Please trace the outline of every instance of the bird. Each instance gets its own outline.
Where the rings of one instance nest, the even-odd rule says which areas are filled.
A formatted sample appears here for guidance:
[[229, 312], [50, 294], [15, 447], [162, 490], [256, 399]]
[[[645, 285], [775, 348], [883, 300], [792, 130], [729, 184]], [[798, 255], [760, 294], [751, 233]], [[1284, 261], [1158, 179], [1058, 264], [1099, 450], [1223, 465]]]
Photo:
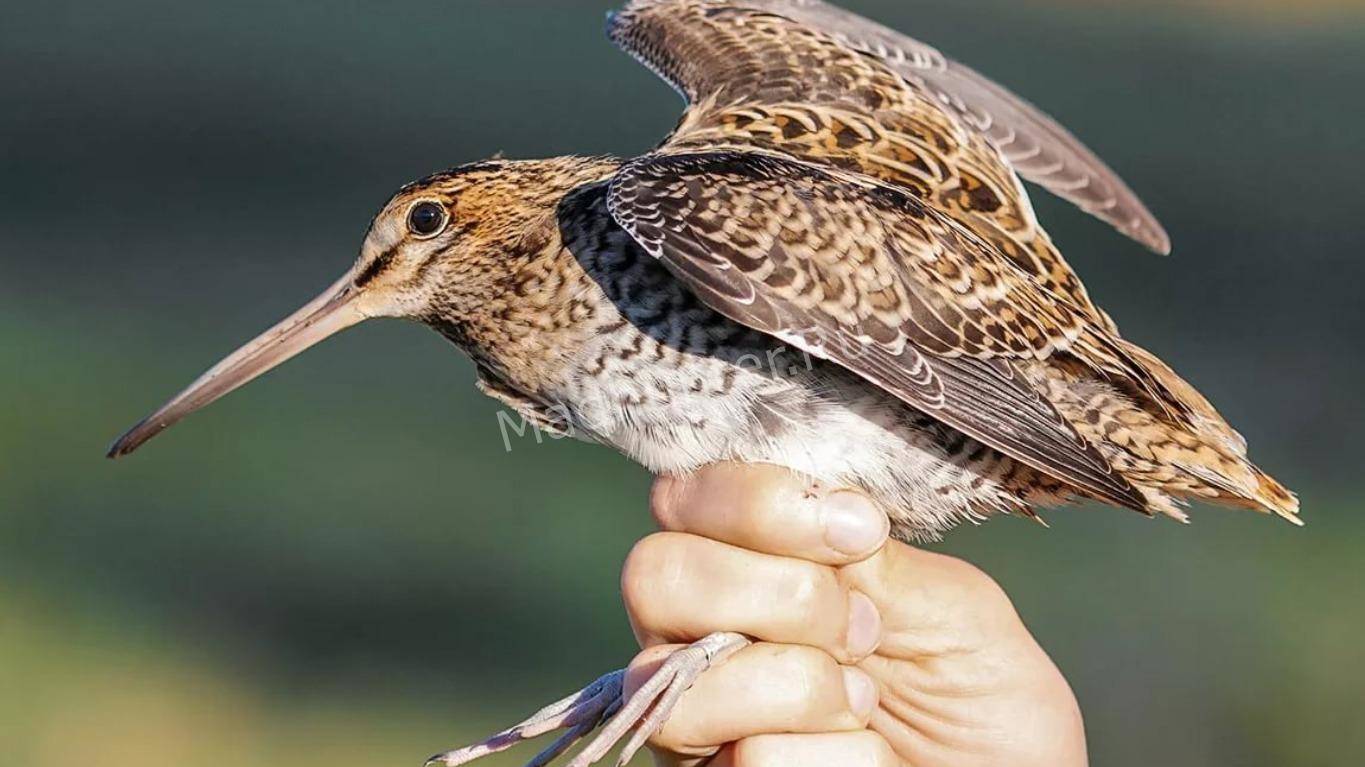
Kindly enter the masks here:
[[[456, 167], [403, 186], [373, 219], [355, 264], [319, 297], [218, 364], [113, 444], [110, 457], [127, 455], [173, 424], [329, 336], [370, 318], [405, 318], [433, 328], [474, 361], [478, 387], [538, 429], [612, 447], [657, 474], [682, 475], [721, 461], [776, 464], [827, 485], [862, 489], [890, 517], [895, 537], [914, 542], [936, 541], [954, 527], [1003, 515], [1040, 519], [1039, 509], [1088, 500], [1183, 521], [1192, 500], [1256, 510], [1300, 525], [1298, 497], [1248, 460], [1246, 442], [1199, 392], [1153, 354], [1129, 340], [1095, 302], [1037, 219], [1025, 182], [1068, 200], [1152, 251], [1170, 253], [1171, 238], [1135, 193], [1073, 134], [1020, 97], [924, 43], [821, 0], [634, 0], [608, 17], [608, 38], [680, 92], [688, 107], [675, 129], [659, 146], [634, 158], [568, 156], [535, 160], [494, 159]], [[717, 634], [677, 653], [628, 701], [617, 671], [483, 743], [433, 757], [432, 764], [460, 765], [555, 730], [567, 731], [531, 764], [546, 765], [601, 728], [570, 765], [587, 767], [628, 737], [621, 765], [659, 728], [691, 681], [750, 641], [737, 634]]]

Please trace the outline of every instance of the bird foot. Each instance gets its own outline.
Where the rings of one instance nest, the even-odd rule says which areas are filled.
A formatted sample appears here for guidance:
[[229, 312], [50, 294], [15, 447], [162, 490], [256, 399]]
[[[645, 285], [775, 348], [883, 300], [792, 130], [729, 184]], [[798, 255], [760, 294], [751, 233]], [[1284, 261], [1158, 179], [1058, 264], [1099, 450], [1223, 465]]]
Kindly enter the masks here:
[[712, 635], [670, 655], [648, 681], [626, 701], [624, 697], [625, 669], [606, 675], [582, 690], [543, 709], [521, 723], [499, 733], [481, 743], [435, 756], [428, 760], [427, 766], [458, 767], [509, 749], [523, 742], [557, 730], [566, 731], [547, 748], [527, 763], [527, 767], [546, 767], [599, 727], [603, 729], [566, 767], [588, 767], [598, 762], [634, 729], [617, 762], [618, 767], [624, 766], [667, 721], [677, 703], [701, 675], [750, 644], [749, 639], [737, 634], [722, 633]]

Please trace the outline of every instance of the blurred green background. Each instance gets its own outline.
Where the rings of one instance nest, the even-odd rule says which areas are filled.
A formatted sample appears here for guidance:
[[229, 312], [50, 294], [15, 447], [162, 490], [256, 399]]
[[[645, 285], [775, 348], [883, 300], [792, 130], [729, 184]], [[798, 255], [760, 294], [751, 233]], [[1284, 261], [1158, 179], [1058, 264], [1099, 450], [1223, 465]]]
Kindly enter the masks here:
[[[645, 472], [601, 448], [522, 441], [505, 453], [492, 403], [474, 393], [470, 367], [433, 334], [396, 322], [357, 329], [217, 406], [117, 466], [100, 457], [107, 441], [219, 357], [324, 287], [351, 262], [372, 213], [403, 181], [492, 154], [635, 153], [657, 142], [678, 116], [677, 97], [601, 39], [602, 14], [613, 0], [493, 2], [18, 2], [0, 1], [0, 561], [0, 763], [38, 767], [92, 762], [103, 766], [418, 765], [427, 754], [475, 738], [631, 657], [633, 648], [616, 593], [617, 570], [633, 541], [648, 532]], [[1127, 335], [1159, 352], [1206, 392], [1250, 439], [1256, 459], [1303, 495], [1307, 530], [1245, 513], [1198, 510], [1191, 528], [1100, 510], [1054, 512], [1051, 532], [1013, 520], [958, 532], [941, 548], [979, 563], [1001, 581], [1079, 692], [1097, 765], [1356, 765], [1365, 763], [1365, 735], [1356, 720], [1365, 695], [1365, 489], [1359, 484], [1364, 315], [1360, 176], [1365, 170], [1365, 14], [1357, 3], [1097, 3], [847, 0], [1007, 83], [1064, 120], [1133, 183], [1173, 232], [1176, 256], [1159, 260], [1042, 193], [1035, 195], [1047, 226]]]

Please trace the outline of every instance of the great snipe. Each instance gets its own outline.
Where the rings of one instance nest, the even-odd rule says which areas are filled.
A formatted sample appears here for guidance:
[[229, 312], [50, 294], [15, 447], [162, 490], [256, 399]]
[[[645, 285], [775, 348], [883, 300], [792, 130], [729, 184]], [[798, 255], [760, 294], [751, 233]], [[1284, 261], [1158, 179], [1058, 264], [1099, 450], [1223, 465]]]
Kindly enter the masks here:
[[[1296, 497], [1247, 461], [1245, 443], [1204, 398], [1156, 357], [1121, 337], [1112, 319], [1096, 306], [1036, 219], [1020, 177], [1068, 199], [1156, 251], [1169, 251], [1167, 234], [1128, 187], [1064, 128], [999, 86], [917, 41], [816, 0], [636, 0], [611, 19], [609, 37], [681, 91], [690, 105], [676, 131], [654, 151], [636, 159], [584, 158], [485, 162], [442, 172], [402, 188], [375, 218], [355, 266], [325, 294], [218, 365], [115, 444], [110, 455], [125, 455], [170, 425], [309, 346], [370, 316], [414, 318], [438, 330], [476, 360], [481, 388], [540, 426], [615, 447], [655, 472], [680, 473], [725, 460], [778, 463], [835, 486], [859, 486], [881, 502], [901, 537], [931, 540], [957, 523], [1085, 498], [1184, 520], [1179, 504], [1194, 498], [1270, 512], [1297, 523]], [[612, 675], [488, 743], [437, 758], [458, 765], [536, 734], [568, 725], [565, 747], [608, 718], [607, 731], [575, 761], [591, 764], [643, 717], [666, 687], [681, 688], [744, 638], [721, 635], [677, 657], [653, 686], [621, 707], [619, 675]], [[629, 745], [632, 751], [667, 710], [665, 705]]]

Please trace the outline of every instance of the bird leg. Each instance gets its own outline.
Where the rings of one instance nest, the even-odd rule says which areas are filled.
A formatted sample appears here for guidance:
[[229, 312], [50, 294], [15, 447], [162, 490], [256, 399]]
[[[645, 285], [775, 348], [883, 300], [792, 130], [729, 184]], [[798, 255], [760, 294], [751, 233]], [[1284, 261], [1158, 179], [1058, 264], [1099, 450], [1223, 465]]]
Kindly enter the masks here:
[[625, 765], [666, 722], [680, 699], [701, 675], [751, 643], [739, 634], [721, 633], [709, 636], [670, 655], [653, 675], [628, 700], [624, 698], [625, 669], [606, 675], [582, 690], [541, 710], [523, 722], [495, 735], [481, 743], [435, 756], [426, 762], [428, 766], [458, 767], [509, 749], [523, 742], [557, 730], [565, 730], [562, 736], [528, 763], [526, 767], [545, 767], [600, 726], [602, 730], [566, 767], [588, 767], [598, 762], [634, 729], [617, 762], [618, 767]]

